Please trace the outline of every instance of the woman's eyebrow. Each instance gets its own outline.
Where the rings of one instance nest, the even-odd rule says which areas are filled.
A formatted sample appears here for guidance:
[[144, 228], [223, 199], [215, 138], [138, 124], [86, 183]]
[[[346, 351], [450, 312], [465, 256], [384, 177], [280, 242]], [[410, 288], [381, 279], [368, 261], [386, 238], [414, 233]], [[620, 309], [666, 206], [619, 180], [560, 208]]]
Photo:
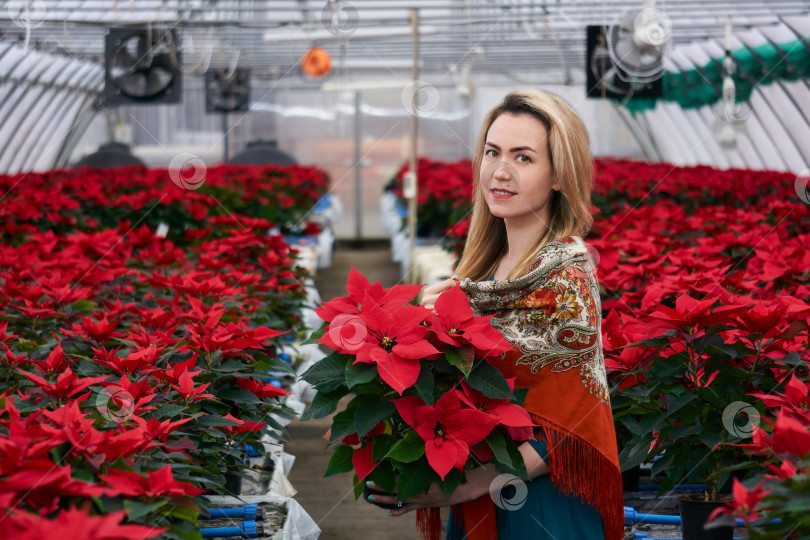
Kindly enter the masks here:
[[[528, 146], [522, 146], [518, 147], [514, 147], [510, 149], [510, 152], [515, 153], [515, 152], [524, 151], [528, 150], [534, 153], [538, 153], [534, 149]], [[490, 146], [499, 151], [501, 150], [499, 146], [491, 142], [487, 141], [485, 146]]]

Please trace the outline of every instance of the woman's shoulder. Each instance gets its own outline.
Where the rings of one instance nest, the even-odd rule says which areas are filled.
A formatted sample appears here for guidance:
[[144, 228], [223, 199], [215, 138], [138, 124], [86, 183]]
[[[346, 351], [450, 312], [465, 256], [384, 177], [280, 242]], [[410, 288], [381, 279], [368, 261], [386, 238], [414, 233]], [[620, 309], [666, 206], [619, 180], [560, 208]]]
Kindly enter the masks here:
[[581, 237], [576, 235], [572, 235], [548, 242], [541, 248], [530, 269], [530, 272], [536, 270], [542, 266], [555, 265], [577, 258], [578, 259], [588, 254], [587, 247]]

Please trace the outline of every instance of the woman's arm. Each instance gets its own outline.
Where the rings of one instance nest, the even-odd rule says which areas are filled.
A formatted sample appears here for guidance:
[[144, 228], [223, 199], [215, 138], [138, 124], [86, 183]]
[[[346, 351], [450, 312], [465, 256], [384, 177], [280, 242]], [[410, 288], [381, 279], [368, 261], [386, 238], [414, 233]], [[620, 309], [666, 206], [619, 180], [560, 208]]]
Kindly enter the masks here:
[[[403, 502], [402, 508], [391, 511], [391, 515], [398, 516], [420, 508], [450, 506], [476, 499], [490, 492], [493, 482], [500, 474], [494, 466], [489, 463], [481, 467], [467, 471], [467, 482], [461, 485], [446, 499], [437, 485], [432, 485], [426, 493]], [[529, 479], [538, 477], [548, 472], [548, 465], [527, 441], [518, 446], [523, 457]], [[388, 504], [396, 504], [396, 497], [387, 495], [374, 495], [373, 503]], [[380, 489], [372, 483], [370, 487]]]

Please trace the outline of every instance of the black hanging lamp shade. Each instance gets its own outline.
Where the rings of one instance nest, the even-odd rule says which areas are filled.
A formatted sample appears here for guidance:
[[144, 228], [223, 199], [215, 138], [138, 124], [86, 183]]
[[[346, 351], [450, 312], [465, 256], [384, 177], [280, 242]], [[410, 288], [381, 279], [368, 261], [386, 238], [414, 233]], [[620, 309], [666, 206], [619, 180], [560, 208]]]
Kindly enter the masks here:
[[112, 168], [135, 165], [145, 166], [143, 162], [131, 153], [129, 146], [118, 142], [110, 142], [100, 146], [98, 151], [83, 157], [76, 163], [76, 167], [105, 168]]
[[246, 149], [229, 160], [230, 164], [255, 165], [266, 165], [270, 164], [281, 165], [295, 165], [296, 161], [293, 157], [278, 149], [276, 141], [264, 141], [261, 140], [249, 142]]

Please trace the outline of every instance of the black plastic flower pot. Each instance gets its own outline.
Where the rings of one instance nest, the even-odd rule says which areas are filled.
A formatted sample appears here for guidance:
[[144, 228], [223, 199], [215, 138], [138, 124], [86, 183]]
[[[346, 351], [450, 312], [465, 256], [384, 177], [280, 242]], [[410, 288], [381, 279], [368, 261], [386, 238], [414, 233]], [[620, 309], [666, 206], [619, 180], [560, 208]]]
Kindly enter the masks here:
[[381, 491], [373, 490], [366, 486], [363, 489], [362, 496], [365, 501], [384, 509], [391, 510], [396, 508], [396, 504], [382, 504], [369, 500], [369, 496], [378, 495], [387, 495], [387, 493]]
[[679, 498], [679, 505], [681, 518], [682, 536], [683, 540], [732, 540], [733, 536], [733, 526], [720, 526], [705, 530], [704, 527], [710, 515], [716, 508], [724, 506], [723, 501], [713, 501], [695, 500], [685, 497]]
[[636, 466], [621, 472], [623, 489], [624, 492], [635, 492], [639, 491], [640, 475], [640, 466]]

